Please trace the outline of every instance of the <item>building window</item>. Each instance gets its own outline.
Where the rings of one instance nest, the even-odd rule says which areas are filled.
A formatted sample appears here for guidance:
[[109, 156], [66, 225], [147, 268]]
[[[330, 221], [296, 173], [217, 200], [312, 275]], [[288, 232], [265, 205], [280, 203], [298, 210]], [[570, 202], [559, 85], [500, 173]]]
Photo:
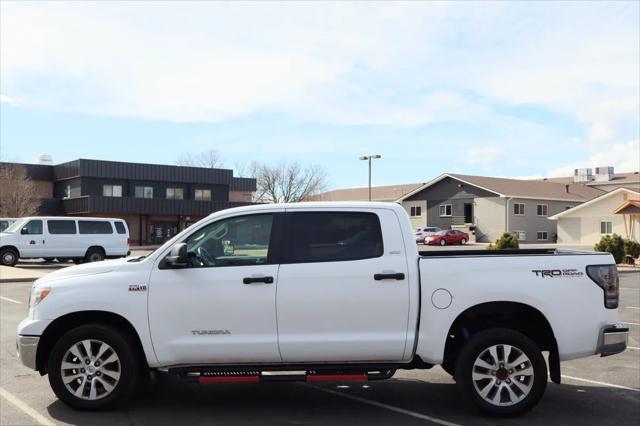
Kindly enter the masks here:
[[452, 216], [452, 205], [450, 204], [444, 204], [439, 206], [439, 215], [442, 217]]
[[167, 188], [166, 191], [166, 198], [169, 199], [175, 199], [182, 200], [183, 198], [183, 188]]
[[525, 241], [526, 239], [526, 232], [524, 231], [514, 231], [514, 233], [519, 241]]
[[600, 233], [603, 234], [611, 234], [612, 232], [612, 222], [610, 221], [601, 221], [600, 224]]
[[103, 196], [108, 197], [122, 197], [122, 186], [120, 185], [103, 185]]
[[520, 216], [524, 216], [525, 214], [525, 204], [523, 203], [515, 203], [514, 206], [514, 215]]
[[138, 198], [153, 198], [153, 187], [149, 186], [136, 186], [135, 189], [135, 197]]
[[537, 207], [537, 215], [540, 216], [547, 216], [548, 214], [548, 205], [546, 204], [538, 204]]
[[196, 189], [194, 195], [194, 199], [197, 200], [201, 200], [210, 201], [211, 199], [211, 190], [205, 189]]
[[537, 240], [541, 241], [545, 241], [548, 240], [548, 235], [547, 231], [537, 231]]
[[412, 206], [410, 209], [410, 216], [413, 217], [417, 217], [421, 216], [421, 206]]

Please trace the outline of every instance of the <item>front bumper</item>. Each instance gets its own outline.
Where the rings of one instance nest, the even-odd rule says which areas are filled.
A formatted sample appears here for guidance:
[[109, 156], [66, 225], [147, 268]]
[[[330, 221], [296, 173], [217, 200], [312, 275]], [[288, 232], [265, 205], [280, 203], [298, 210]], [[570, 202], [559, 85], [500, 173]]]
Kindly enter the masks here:
[[602, 357], [616, 354], [622, 352], [626, 349], [628, 340], [628, 328], [620, 324], [613, 324], [615, 325], [608, 326], [603, 329], [601, 333], [600, 344], [597, 353], [601, 354]]
[[37, 350], [40, 338], [39, 336], [28, 336], [18, 335], [16, 340], [17, 352], [18, 359], [22, 362], [22, 364], [31, 369], [36, 370], [36, 358]]

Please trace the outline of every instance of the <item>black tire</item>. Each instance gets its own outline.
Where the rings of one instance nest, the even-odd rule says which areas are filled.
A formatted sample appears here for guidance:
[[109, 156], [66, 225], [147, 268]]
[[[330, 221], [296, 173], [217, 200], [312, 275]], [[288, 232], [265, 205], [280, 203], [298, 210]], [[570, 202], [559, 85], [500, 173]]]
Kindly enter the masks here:
[[18, 263], [19, 257], [19, 253], [15, 249], [11, 248], [2, 248], [0, 251], [0, 263], [4, 266], [14, 266]]
[[104, 251], [100, 248], [89, 248], [86, 253], [84, 258], [84, 262], [94, 262], [101, 261], [105, 259], [105, 255]]
[[[463, 347], [458, 357], [455, 372], [456, 381], [459, 389], [481, 413], [496, 417], [509, 417], [521, 415], [531, 410], [539, 401], [545, 392], [547, 381], [547, 366], [541, 351], [538, 347], [530, 338], [515, 330], [504, 328], [493, 328], [479, 332], [473, 336]], [[527, 356], [528, 362], [517, 365], [523, 372], [532, 368], [533, 374], [527, 378], [509, 374], [507, 379], [494, 373], [495, 378], [475, 382], [485, 386], [493, 385], [488, 393], [488, 397], [500, 393], [499, 400], [510, 398], [508, 387], [519, 392], [520, 386], [516, 386], [515, 381], [526, 386], [531, 386], [527, 393], [523, 392], [517, 396], [522, 399], [512, 405], [500, 406], [489, 402], [482, 397], [477, 389], [473, 379], [474, 363], [486, 351], [494, 345], [508, 345], [518, 350], [511, 349], [511, 362], [516, 361], [514, 357], [519, 357], [518, 351]], [[500, 379], [504, 380], [503, 387], [497, 386], [492, 383], [501, 383]], [[533, 382], [526, 383], [527, 379]]]
[[57, 258], [58, 263], [67, 263], [70, 259], [71, 258]]
[[55, 259], [56, 258], [47, 257], [45, 258], [43, 258], [45, 262], [50, 263], [54, 261]]
[[83, 263], [84, 259], [82, 258], [74, 258], [72, 259], [74, 264], [79, 264]]
[[[52, 349], [48, 362], [48, 372], [50, 385], [58, 398], [67, 405], [75, 409], [92, 411], [107, 409], [115, 406], [128, 400], [137, 387], [142, 369], [139, 354], [135, 353], [136, 344], [131, 337], [108, 325], [95, 323], [82, 326], [72, 329], [60, 338]], [[109, 345], [118, 356], [120, 369], [120, 377], [111, 393], [99, 399], [92, 400], [80, 398], [71, 393], [64, 384], [61, 369], [63, 359], [68, 350], [77, 343], [87, 339], [98, 340]]]

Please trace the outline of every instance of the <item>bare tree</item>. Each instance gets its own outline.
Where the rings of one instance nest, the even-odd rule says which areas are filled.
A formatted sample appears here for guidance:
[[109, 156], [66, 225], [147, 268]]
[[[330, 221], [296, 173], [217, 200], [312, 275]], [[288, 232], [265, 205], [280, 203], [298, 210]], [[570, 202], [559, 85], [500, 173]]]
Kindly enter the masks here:
[[0, 217], [22, 217], [37, 214], [39, 208], [41, 203], [37, 195], [37, 190], [35, 182], [29, 178], [25, 167], [21, 165], [8, 163], [0, 164]]
[[256, 201], [267, 203], [281, 203], [307, 201], [313, 196], [324, 190], [326, 183], [326, 172], [320, 167], [316, 165], [302, 166], [298, 163], [289, 163], [283, 162], [276, 166], [271, 166], [254, 162], [251, 164], [250, 169], [257, 182]]
[[210, 168], [219, 168], [223, 166], [224, 162], [218, 151], [213, 149], [212, 149], [198, 153], [185, 153], [176, 160], [175, 164], [179, 166], [201, 167]]

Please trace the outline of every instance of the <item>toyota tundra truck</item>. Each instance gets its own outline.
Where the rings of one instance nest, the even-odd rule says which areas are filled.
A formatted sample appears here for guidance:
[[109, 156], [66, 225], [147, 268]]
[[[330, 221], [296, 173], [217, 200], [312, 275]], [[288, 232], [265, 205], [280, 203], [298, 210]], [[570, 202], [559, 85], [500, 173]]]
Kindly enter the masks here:
[[27, 316], [17, 329], [17, 351], [21, 363], [47, 376], [57, 397], [72, 408], [90, 410], [105, 409], [132, 397], [140, 380], [151, 370], [199, 383], [233, 382], [378, 380], [391, 378], [397, 369], [428, 369], [440, 364], [453, 378], [472, 406], [491, 416], [514, 416], [528, 411], [541, 399], [549, 379], [560, 384], [561, 361], [596, 355], [607, 356], [626, 350], [628, 329], [616, 323], [620, 287], [613, 257], [606, 253], [568, 252], [551, 249], [436, 251], [418, 253], [410, 221], [402, 207], [394, 203], [353, 203], [311, 203], [250, 206], [219, 211], [189, 227], [149, 255], [66, 267], [33, 282]]

